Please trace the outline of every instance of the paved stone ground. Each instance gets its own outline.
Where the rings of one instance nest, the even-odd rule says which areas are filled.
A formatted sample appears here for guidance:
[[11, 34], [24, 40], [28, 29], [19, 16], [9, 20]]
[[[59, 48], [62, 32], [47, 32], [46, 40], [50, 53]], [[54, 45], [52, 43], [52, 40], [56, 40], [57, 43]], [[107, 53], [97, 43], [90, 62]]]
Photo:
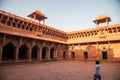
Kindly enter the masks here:
[[[36, 63], [27, 64], [17, 65], [8, 65], [0, 66], [0, 80], [93, 80], [93, 78], [95, 66], [94, 62], [90, 62], [74, 61], [55, 61], [53, 62]], [[120, 63], [108, 63], [102, 62], [101, 65], [101, 72], [102, 80], [120, 80]]]

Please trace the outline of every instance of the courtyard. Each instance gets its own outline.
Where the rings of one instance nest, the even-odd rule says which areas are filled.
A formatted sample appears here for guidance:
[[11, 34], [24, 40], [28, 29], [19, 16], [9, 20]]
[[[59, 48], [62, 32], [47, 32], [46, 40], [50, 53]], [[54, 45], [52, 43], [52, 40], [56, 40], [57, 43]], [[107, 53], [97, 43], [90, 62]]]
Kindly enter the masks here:
[[[93, 80], [93, 77], [95, 69], [95, 63], [93, 62], [77, 61], [52, 61], [50, 62], [42, 62], [38, 63], [40, 62], [25, 64], [21, 64], [17, 65], [19, 64], [5, 65], [0, 65], [0, 80]], [[101, 76], [102, 80], [120, 80], [120, 63], [101, 62]]]

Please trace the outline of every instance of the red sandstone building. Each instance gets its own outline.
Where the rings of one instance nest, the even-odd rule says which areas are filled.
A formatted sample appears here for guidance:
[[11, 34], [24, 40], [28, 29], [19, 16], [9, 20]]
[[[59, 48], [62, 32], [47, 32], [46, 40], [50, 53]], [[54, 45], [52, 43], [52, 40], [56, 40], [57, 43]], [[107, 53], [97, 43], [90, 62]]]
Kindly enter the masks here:
[[[96, 60], [96, 59], [108, 61], [116, 61], [120, 60], [120, 24], [117, 24], [109, 25], [110, 20], [111, 21], [110, 17], [103, 15], [98, 16], [93, 22], [96, 24], [96, 27], [91, 29], [82, 30], [70, 32], [66, 32], [53, 28], [49, 26], [45, 25], [45, 19], [47, 19], [47, 18], [44, 14], [37, 10], [32, 13], [28, 15], [29, 19], [23, 18], [19, 16], [0, 10], [0, 63], [12, 61], [14, 62], [27, 61], [35, 61], [62, 60], [68, 59], [79, 60]], [[106, 26], [99, 26], [100, 23], [105, 23], [106, 21]]]

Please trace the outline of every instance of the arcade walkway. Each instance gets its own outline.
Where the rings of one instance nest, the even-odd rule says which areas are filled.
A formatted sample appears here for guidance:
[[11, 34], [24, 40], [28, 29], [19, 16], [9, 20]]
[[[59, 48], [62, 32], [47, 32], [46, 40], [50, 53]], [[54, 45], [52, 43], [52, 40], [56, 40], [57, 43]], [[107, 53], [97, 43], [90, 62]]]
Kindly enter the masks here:
[[[0, 66], [0, 80], [93, 80], [94, 69], [94, 65], [96, 65], [92, 62], [88, 62], [72, 61], [56, 61], [52, 62], [36, 63], [25, 64], [19, 65], [8, 65]], [[120, 63], [108, 63], [102, 62], [101, 64], [101, 68], [102, 80], [120, 80], [120, 74], [119, 76], [120, 70]]]

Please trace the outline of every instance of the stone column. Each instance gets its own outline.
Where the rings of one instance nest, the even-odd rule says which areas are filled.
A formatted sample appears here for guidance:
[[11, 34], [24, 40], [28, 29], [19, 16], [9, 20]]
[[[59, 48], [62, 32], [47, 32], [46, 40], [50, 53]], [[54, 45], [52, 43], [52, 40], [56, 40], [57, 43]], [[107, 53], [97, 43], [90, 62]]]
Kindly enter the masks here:
[[28, 51], [27, 55], [28, 59], [28, 61], [32, 61], [31, 56], [31, 48], [29, 48]]
[[106, 24], [108, 27], [109, 23], [108, 19], [106, 19], [106, 20]]
[[56, 50], [57, 58], [58, 61], [60, 59], [60, 55], [59, 50]]
[[63, 59], [63, 50], [61, 48], [60, 53], [60, 57], [62, 61]]
[[34, 22], [36, 19], [36, 14], [34, 14]]
[[95, 55], [97, 61], [99, 58], [99, 44], [100, 43], [96, 42], [96, 54]]
[[0, 45], [0, 64], [2, 61], [2, 47]]
[[55, 49], [54, 54], [54, 60], [57, 60], [57, 51]]
[[43, 20], [43, 25], [45, 25], [45, 20]]
[[37, 57], [38, 61], [41, 61], [42, 59], [42, 50], [40, 49], [38, 49]]
[[96, 23], [96, 28], [100, 25], [96, 22], [98, 21], [94, 22]]
[[18, 54], [19, 48], [17, 47], [16, 46], [15, 51], [14, 55], [15, 53], [14, 58], [17, 63], [18, 61], [18, 56], [19, 52]]
[[66, 56], [65, 59], [68, 59], [68, 51], [69, 50], [65, 51]]
[[62, 58], [61, 52], [62, 52], [59, 48], [58, 53], [58, 60], [61, 60]]
[[50, 60], [50, 50], [49, 48], [46, 52], [46, 59], [49, 60]]

